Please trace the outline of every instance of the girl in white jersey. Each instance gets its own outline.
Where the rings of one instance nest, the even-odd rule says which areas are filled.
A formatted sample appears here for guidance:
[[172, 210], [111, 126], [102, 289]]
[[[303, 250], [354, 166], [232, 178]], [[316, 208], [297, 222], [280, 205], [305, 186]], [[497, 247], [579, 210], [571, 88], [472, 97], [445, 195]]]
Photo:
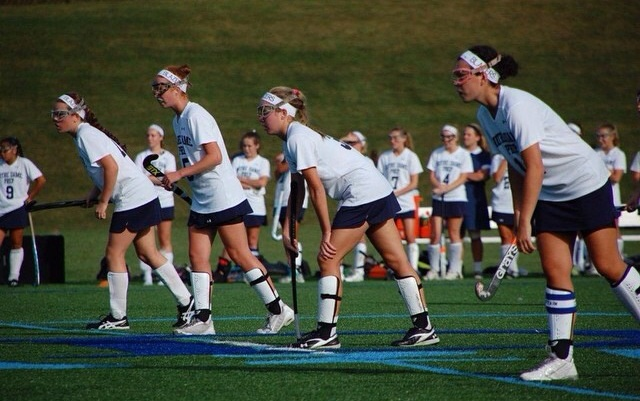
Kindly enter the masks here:
[[166, 174], [162, 182], [168, 188], [182, 178], [186, 178], [191, 188], [192, 202], [188, 224], [189, 236], [189, 254], [192, 271], [191, 275], [196, 311], [190, 323], [185, 327], [176, 329], [175, 333], [185, 335], [213, 335], [215, 331], [211, 317], [211, 268], [210, 259], [213, 240], [218, 233], [229, 256], [243, 271], [250, 284], [268, 310], [265, 325], [257, 331], [261, 334], [274, 334], [294, 320], [294, 312], [280, 298], [264, 266], [250, 251], [243, 221], [244, 216], [252, 212], [242, 187], [230, 162], [222, 135], [214, 118], [200, 105], [190, 101], [187, 95], [188, 79], [191, 70], [188, 65], [166, 67], [157, 73], [152, 84], [153, 95], [161, 106], [172, 110], [175, 114], [173, 122], [182, 168]]
[[173, 295], [178, 304], [178, 320], [173, 327], [181, 327], [187, 324], [194, 310], [194, 301], [172, 264], [158, 252], [152, 227], [160, 223], [160, 204], [152, 184], [129, 157], [116, 137], [99, 124], [93, 112], [85, 103], [83, 98], [76, 93], [68, 93], [60, 96], [54, 103], [51, 118], [59, 133], [67, 133], [73, 138], [79, 157], [94, 185], [86, 197], [87, 201], [97, 199], [94, 213], [96, 218], [102, 220], [107, 219], [107, 210], [110, 200], [115, 205], [111, 221], [105, 257], [108, 268], [107, 275], [110, 299], [110, 314], [99, 322], [87, 324], [87, 329], [130, 329], [127, 317], [127, 292], [129, 280], [124, 254], [133, 242], [138, 258], [151, 266]]
[[[317, 328], [305, 335], [290, 347], [315, 349], [340, 347], [336, 329], [342, 292], [342, 282], [339, 269], [342, 258], [349, 252], [365, 233], [384, 259], [387, 267], [393, 269], [398, 287], [408, 309], [414, 326], [406, 334], [402, 339], [392, 343], [398, 346], [410, 346], [434, 344], [440, 342], [430, 322], [419, 277], [411, 266], [403, 249], [399, 234], [392, 218], [399, 209], [399, 205], [388, 182], [377, 170], [371, 161], [349, 145], [317, 132], [305, 125], [307, 121], [305, 96], [299, 90], [281, 86], [273, 88], [262, 96], [258, 109], [258, 118], [268, 134], [277, 136], [283, 140], [283, 150], [292, 174], [302, 174], [308, 185], [309, 194], [319, 220], [321, 231], [321, 241], [317, 259], [321, 276], [318, 283], [319, 298]], [[283, 242], [286, 249], [296, 252], [296, 244], [290, 241], [287, 217], [283, 231]], [[339, 201], [338, 210], [332, 224], [329, 218], [327, 196]]]
[[[431, 234], [428, 254], [431, 268], [426, 277], [427, 281], [442, 278], [453, 280], [462, 278], [462, 266], [463, 244], [461, 234], [461, 228], [467, 201], [467, 196], [464, 184], [468, 174], [473, 172], [473, 165], [470, 153], [458, 145], [458, 131], [456, 127], [448, 124], [442, 127], [440, 134], [443, 145], [432, 152], [426, 166], [430, 173], [430, 182], [432, 186], [432, 203]], [[448, 249], [448, 255], [449, 267], [441, 265], [440, 252], [443, 252], [440, 243], [443, 232], [444, 221], [446, 221], [450, 243]]]
[[[613, 200], [615, 206], [621, 206], [622, 204], [619, 184], [627, 169], [626, 162], [626, 155], [619, 147], [619, 135], [616, 126], [610, 123], [603, 123], [596, 128], [596, 138], [598, 143], [598, 147], [595, 152], [601, 157], [610, 173], [609, 180], [612, 186]], [[617, 238], [618, 250], [622, 256], [624, 244], [621, 233], [616, 218]]]
[[396, 127], [389, 132], [388, 137], [392, 148], [384, 152], [378, 157], [377, 168], [387, 179], [392, 187], [401, 209], [394, 218], [402, 220], [407, 245], [406, 249], [411, 266], [418, 272], [419, 248], [416, 242], [415, 225], [415, 210], [416, 206], [414, 197], [418, 195], [418, 179], [423, 170], [421, 163], [417, 155], [413, 150], [413, 143], [410, 133], [402, 128]]
[[13, 287], [19, 286], [19, 278], [24, 256], [24, 251], [22, 247], [24, 227], [28, 225], [28, 212], [25, 205], [32, 201], [39, 192], [45, 183], [45, 177], [32, 161], [24, 157], [21, 145], [17, 138], [9, 137], [0, 140], [0, 245], [9, 231], [11, 246], [9, 254], [9, 265], [8, 286]]
[[520, 251], [528, 254], [536, 250], [531, 236], [536, 235], [542, 268], [546, 277], [546, 304], [549, 326], [549, 343], [551, 350], [548, 358], [534, 368], [521, 374], [522, 380], [545, 380], [576, 379], [578, 374], [573, 359], [573, 330], [576, 308], [576, 299], [571, 277], [572, 264], [571, 251], [577, 232], [582, 233], [590, 255], [599, 272], [608, 280], [615, 294], [636, 319], [640, 322], [640, 275], [636, 269], [626, 265], [617, 251], [615, 222], [616, 212], [613, 204], [609, 172], [597, 154], [547, 105], [529, 93], [502, 85], [500, 81], [517, 74], [518, 66], [513, 57], [500, 54], [490, 46], [473, 46], [458, 57], [453, 71], [454, 85], [458, 94], [464, 102], [476, 102], [480, 104], [477, 115], [493, 152], [502, 154], [509, 163], [509, 176], [514, 202], [517, 244]]
[[[501, 241], [500, 256], [501, 260], [507, 252], [515, 236], [514, 225], [513, 199], [512, 197], [506, 159], [500, 154], [495, 154], [492, 159], [490, 172], [492, 177], [496, 184], [492, 190], [491, 204], [492, 210], [491, 218], [497, 225]], [[517, 264], [518, 255], [516, 255], [507, 272], [511, 276], [516, 278], [519, 274], [519, 270]]]
[[[147, 129], [146, 136], [148, 145], [147, 149], [137, 154], [135, 161], [136, 165], [140, 168], [154, 185], [161, 205], [161, 222], [156, 226], [156, 230], [161, 254], [173, 265], [173, 251], [171, 238], [172, 224], [174, 217], [174, 199], [173, 192], [166, 190], [159, 179], [150, 174], [143, 166], [143, 162], [146, 157], [152, 154], [157, 154], [158, 158], [151, 163], [161, 171], [168, 172], [176, 170], [176, 160], [174, 155], [163, 147], [164, 131], [162, 127], [156, 124], [152, 124]], [[144, 285], [152, 285], [153, 283], [151, 266], [140, 260], [140, 268], [143, 274], [143, 281]]]

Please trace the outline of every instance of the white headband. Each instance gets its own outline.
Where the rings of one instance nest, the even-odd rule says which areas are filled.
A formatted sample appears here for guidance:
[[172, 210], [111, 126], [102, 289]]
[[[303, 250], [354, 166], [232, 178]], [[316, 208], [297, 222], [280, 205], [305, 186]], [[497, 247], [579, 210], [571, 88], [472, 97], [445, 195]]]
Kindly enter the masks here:
[[499, 55], [488, 63], [487, 63], [474, 53], [470, 51], [465, 51], [459, 58], [463, 60], [469, 64], [473, 68], [485, 73], [485, 75], [489, 81], [497, 84], [500, 78], [500, 74], [494, 69], [492, 67], [497, 64], [501, 59], [501, 55]]
[[165, 78], [175, 85], [182, 91], [186, 93], [188, 87], [187, 78], [183, 79], [182, 79], [170, 71], [165, 69], [164, 69], [157, 73], [158, 76], [161, 76]]
[[70, 96], [63, 94], [58, 99], [65, 103], [70, 108], [70, 112], [77, 114], [84, 120], [86, 114], [84, 110], [86, 107], [83, 100], [80, 101], [80, 104], [77, 104], [74, 99]]
[[295, 118], [296, 112], [297, 114], [297, 109], [289, 103], [285, 103], [284, 100], [273, 94], [269, 92], [267, 92], [262, 96], [261, 100], [266, 102], [279, 108], [286, 110], [288, 115]]
[[457, 136], [458, 136], [458, 129], [451, 125], [447, 124], [442, 127], [441, 132], [448, 132]]
[[162, 137], [164, 137], [164, 132], [163, 128], [156, 124], [153, 124], [149, 126], [147, 130], [154, 130], [158, 132], [158, 134]]

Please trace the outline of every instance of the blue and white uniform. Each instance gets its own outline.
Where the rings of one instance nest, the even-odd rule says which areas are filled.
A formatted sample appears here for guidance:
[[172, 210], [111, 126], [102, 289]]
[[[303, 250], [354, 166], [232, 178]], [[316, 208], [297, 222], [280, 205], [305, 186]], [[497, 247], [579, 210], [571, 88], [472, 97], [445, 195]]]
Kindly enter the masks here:
[[192, 191], [192, 200], [191, 211], [202, 214], [209, 214], [222, 211], [233, 207], [246, 200], [246, 196], [231, 164], [221, 132], [213, 116], [197, 103], [188, 102], [185, 108], [179, 116], [175, 116], [173, 120], [173, 126], [176, 137], [179, 152], [178, 156], [183, 166], [195, 164], [203, 157], [202, 145], [213, 142], [217, 142], [223, 160], [220, 164], [194, 176], [188, 177], [188, 181]]
[[31, 183], [43, 175], [41, 171], [29, 159], [19, 156], [16, 159], [12, 164], [7, 164], [4, 160], [0, 159], [0, 217], [24, 206], [24, 203], [28, 196], [28, 191]]
[[[485, 181], [475, 181], [467, 180], [465, 185], [467, 196], [467, 204], [464, 216], [464, 226], [470, 230], [486, 230], [490, 228], [489, 221], [487, 200], [485, 190]], [[491, 165], [491, 154], [480, 147], [476, 147], [473, 151], [470, 151], [474, 172], [481, 170], [489, 172]]]
[[[459, 146], [454, 152], [447, 151], [443, 145], [433, 151], [426, 165], [427, 169], [434, 172], [439, 182], [446, 183], [453, 183], [460, 175], [473, 172], [473, 166], [471, 156], [469, 152]], [[465, 185], [461, 185], [444, 194], [444, 202], [467, 202], [467, 197]], [[433, 200], [442, 200], [442, 195], [435, 195], [431, 196]]]
[[[268, 160], [262, 156], [258, 155], [250, 161], [247, 157], [243, 154], [236, 157], [232, 160], [232, 165], [238, 178], [243, 178], [253, 180], [257, 180], [263, 177], [270, 178], [270, 164]], [[254, 188], [247, 188], [243, 190], [253, 211], [252, 215], [261, 216], [266, 216], [266, 205], [265, 200], [266, 188], [262, 187], [258, 189]]]
[[[513, 214], [513, 201], [509, 179], [508, 173], [508, 169], [505, 169], [505, 172], [501, 180], [497, 182], [492, 191], [491, 205], [493, 213], [509, 214]], [[497, 171], [505, 157], [500, 154], [497, 154], [492, 157], [491, 171], [492, 176]]]
[[377, 170], [371, 161], [353, 148], [329, 136], [322, 136], [306, 126], [297, 122], [292, 122], [287, 129], [287, 138], [283, 145], [283, 151], [291, 172], [300, 172], [311, 167], [315, 167], [328, 196], [338, 201], [338, 208], [345, 206], [360, 206], [384, 198], [392, 193], [392, 189], [388, 181]]
[[501, 85], [497, 112], [494, 118], [486, 107], [480, 106], [477, 113], [477, 118], [483, 128], [493, 153], [500, 153], [506, 158], [510, 166], [524, 176], [525, 171], [521, 152], [534, 144], [539, 144], [545, 172], [539, 196], [539, 200], [557, 202], [575, 199], [588, 194], [601, 187], [608, 181], [609, 172], [594, 150], [568, 127], [566, 123], [547, 105], [539, 99], [525, 91]]
[[[152, 161], [152, 164], [157, 168], [164, 173], [169, 172], [173, 172], [177, 170], [176, 161], [175, 156], [170, 152], [166, 150], [162, 150], [158, 158]], [[174, 207], [175, 206], [173, 192], [167, 190], [162, 186], [154, 186], [160, 202], [161, 207], [162, 209]], [[135, 164], [148, 176], [152, 175], [144, 169], [143, 162], [145, 158], [153, 153], [150, 149], [146, 149], [138, 154], [135, 159]]]
[[[424, 171], [420, 161], [416, 153], [405, 147], [400, 154], [396, 155], [391, 149], [384, 152], [378, 157], [377, 168], [390, 183], [394, 191], [401, 188], [405, 187], [410, 183], [412, 175], [420, 174]], [[398, 202], [401, 208], [400, 213], [404, 213], [414, 211], [416, 207], [414, 197], [419, 194], [418, 189], [414, 189], [397, 197]]]
[[[596, 152], [601, 158], [611, 174], [615, 170], [621, 170], [625, 174], [627, 170], [626, 163], [626, 154], [618, 147], [614, 147], [607, 152], [601, 149], [597, 149]], [[614, 205], [618, 206], [622, 205], [620, 189], [619, 183], [612, 183], [612, 190]]]
[[101, 131], [87, 123], [84, 122], [78, 125], [75, 142], [79, 156], [94, 185], [102, 191], [104, 186], [103, 168], [97, 162], [107, 155], [111, 155], [118, 166], [117, 178], [111, 198], [114, 204], [114, 211], [118, 212], [130, 210], [146, 204], [157, 198], [154, 186], [138, 167], [118, 145]]

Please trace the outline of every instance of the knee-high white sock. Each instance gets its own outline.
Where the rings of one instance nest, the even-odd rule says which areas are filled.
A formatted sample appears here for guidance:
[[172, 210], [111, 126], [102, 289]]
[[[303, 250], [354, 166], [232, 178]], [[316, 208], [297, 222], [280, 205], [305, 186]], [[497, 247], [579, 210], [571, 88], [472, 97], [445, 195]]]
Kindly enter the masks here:
[[155, 273], [170, 291], [178, 303], [183, 306], [189, 304], [191, 296], [190, 292], [188, 290], [178, 274], [172, 263], [167, 260], [165, 264], [155, 269]]
[[611, 286], [613, 291], [616, 296], [636, 320], [640, 322], [640, 274], [633, 266], [628, 266], [621, 280]]
[[338, 278], [334, 276], [323, 276], [318, 281], [318, 323], [322, 323], [332, 325], [331, 335], [335, 334], [336, 330], [335, 325], [338, 319], [338, 302], [342, 299], [338, 295], [340, 282]]
[[14, 280], [19, 281], [20, 271], [23, 263], [24, 257], [24, 251], [22, 247], [17, 249], [11, 249], [9, 256], [9, 273], [8, 280], [10, 281]]
[[407, 245], [407, 253], [410, 264], [415, 271], [418, 271], [419, 249], [419, 247], [417, 243], [410, 243], [408, 244]]
[[365, 262], [365, 255], [367, 252], [367, 244], [362, 242], [360, 242], [354, 247], [353, 254], [354, 252], [353, 259], [353, 267], [356, 268], [364, 268]]
[[153, 284], [152, 271], [152, 267], [147, 264], [141, 260], [139, 262], [139, 266], [142, 273], [144, 286], [145, 285], [151, 285]]
[[245, 273], [245, 275], [251, 286], [270, 312], [274, 314], [281, 314], [281, 307], [283, 304], [278, 294], [276, 289], [271, 286], [267, 280], [268, 276], [264, 275], [262, 271], [258, 268], [254, 268]]
[[438, 244], [430, 244], [428, 249], [429, 263], [431, 267], [431, 270], [438, 273], [440, 272], [440, 245]]
[[573, 340], [573, 333], [575, 318], [577, 307], [575, 293], [565, 290], [554, 289], [547, 287], [545, 293], [546, 304], [545, 304], [548, 315], [549, 337], [549, 344], [558, 357], [565, 359], [571, 355]]
[[194, 300], [195, 305], [195, 309], [199, 311], [204, 310], [211, 311], [211, 278], [209, 274], [204, 272], [191, 272], [191, 276]]
[[450, 243], [448, 255], [449, 259], [449, 271], [457, 273], [462, 273], [462, 258], [463, 244], [460, 242], [456, 243]]
[[169, 263], [173, 265], [174, 257], [174, 255], [172, 251], [168, 251], [163, 249], [160, 249], [159, 252], [167, 259]]
[[127, 294], [129, 278], [126, 272], [122, 273], [108, 272], [107, 277], [109, 286], [110, 304], [111, 315], [117, 319], [121, 319], [127, 316]]

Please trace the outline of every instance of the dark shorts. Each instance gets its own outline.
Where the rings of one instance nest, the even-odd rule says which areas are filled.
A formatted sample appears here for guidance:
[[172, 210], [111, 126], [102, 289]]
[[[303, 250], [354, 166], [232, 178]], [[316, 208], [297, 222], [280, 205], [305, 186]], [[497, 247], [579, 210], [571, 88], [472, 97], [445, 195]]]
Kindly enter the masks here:
[[400, 213], [398, 213], [393, 217], [396, 219], [411, 219], [415, 218], [415, 211], [413, 210], [411, 211], [404, 212]]
[[244, 215], [254, 212], [246, 199], [236, 206], [217, 212], [207, 214], [203, 214], [192, 211], [190, 213], [188, 221], [188, 226], [194, 226], [199, 229], [210, 228], [214, 228], [226, 225], [236, 224], [244, 221]]
[[[285, 217], [288, 209], [286, 206], [280, 208], [279, 219], [280, 225], [284, 224]], [[298, 214], [297, 219], [298, 222], [302, 222], [306, 209], [307, 208], [302, 208]], [[275, 214], [275, 210], [274, 208], [274, 212]]]
[[25, 207], [22, 206], [17, 209], [6, 214], [0, 217], [0, 229], [5, 230], [9, 230], [13, 229], [24, 228], [29, 225], [28, 214]]
[[396, 196], [392, 192], [388, 196], [363, 205], [342, 207], [338, 210], [332, 223], [332, 228], [353, 228], [362, 226], [366, 222], [371, 226], [373, 226], [393, 218], [400, 209]]
[[501, 225], [505, 225], [510, 227], [514, 227], [515, 226], [514, 215], [513, 213], [506, 213], [492, 212], [492, 214], [491, 218], [496, 224]]
[[164, 221], [169, 221], [174, 220], [174, 210], [175, 210], [173, 206], [170, 207], [162, 208], [161, 209], [161, 220]]
[[443, 202], [439, 200], [432, 199], [432, 216], [439, 216], [444, 218], [448, 218], [463, 217], [465, 210], [467, 202]]
[[490, 223], [488, 210], [486, 202], [467, 202], [463, 216], [463, 229], [472, 230], [490, 230]]
[[615, 220], [620, 214], [614, 207], [611, 186], [609, 181], [599, 189], [577, 199], [562, 202], [538, 201], [533, 217], [532, 228], [536, 233], [545, 232], [588, 232], [597, 229], [608, 227], [615, 227]]
[[266, 216], [254, 215], [245, 215], [243, 218], [244, 223], [247, 228], [251, 228], [255, 227], [266, 226], [267, 224], [267, 218]]
[[139, 232], [145, 229], [159, 224], [161, 220], [161, 207], [158, 199], [157, 198], [148, 203], [132, 209], [118, 212], [115, 212], [112, 217], [109, 232], [114, 233], [121, 233], [126, 229], [132, 232]]

